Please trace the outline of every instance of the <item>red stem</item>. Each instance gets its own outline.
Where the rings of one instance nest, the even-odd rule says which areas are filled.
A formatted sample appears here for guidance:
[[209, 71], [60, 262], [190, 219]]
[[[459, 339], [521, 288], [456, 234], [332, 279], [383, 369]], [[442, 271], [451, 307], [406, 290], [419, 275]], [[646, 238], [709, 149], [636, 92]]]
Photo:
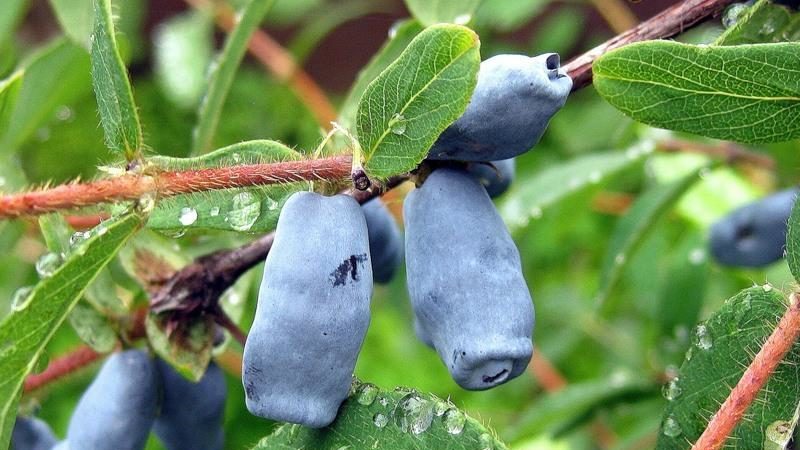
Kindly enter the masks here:
[[56, 380], [66, 376], [94, 362], [104, 355], [96, 352], [86, 345], [82, 345], [76, 349], [66, 354], [51, 361], [45, 370], [41, 373], [29, 375], [24, 382], [24, 392], [30, 392], [38, 389]]

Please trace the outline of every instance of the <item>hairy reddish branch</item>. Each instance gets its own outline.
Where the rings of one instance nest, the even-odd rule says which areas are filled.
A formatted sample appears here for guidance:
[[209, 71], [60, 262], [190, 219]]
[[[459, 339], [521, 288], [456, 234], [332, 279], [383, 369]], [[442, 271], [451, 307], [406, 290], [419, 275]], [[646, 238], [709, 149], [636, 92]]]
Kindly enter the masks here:
[[335, 180], [349, 178], [352, 160], [350, 156], [337, 156], [323, 159], [293, 161], [265, 164], [257, 164], [172, 172], [161, 172], [150, 175], [132, 174], [85, 183], [76, 183], [61, 185], [50, 189], [0, 196], [0, 219], [39, 214], [115, 201], [136, 200], [147, 194], [153, 194], [160, 198], [182, 194], [212, 190], [274, 184], [305, 180]]
[[24, 383], [24, 392], [30, 392], [38, 389], [56, 380], [64, 377], [94, 362], [104, 355], [96, 352], [86, 345], [83, 345], [63, 356], [62, 356], [51, 361], [45, 370], [40, 373], [31, 375], [27, 377]]
[[797, 293], [793, 293], [790, 297], [790, 305], [778, 324], [742, 376], [725, 401], [709, 422], [706, 429], [693, 446], [691, 450], [716, 450], [722, 448], [727, 438], [744, 415], [748, 407], [754, 402], [759, 392], [769, 379], [775, 369], [792, 347], [800, 334], [800, 300]]
[[564, 69], [573, 80], [573, 91], [592, 83], [592, 64], [599, 57], [605, 53], [631, 43], [648, 40], [670, 38], [681, 33], [709, 17], [718, 14], [728, 5], [735, 2], [733, 0], [685, 0], [678, 3], [626, 32], [620, 34], [587, 52], [575, 58], [564, 65]]

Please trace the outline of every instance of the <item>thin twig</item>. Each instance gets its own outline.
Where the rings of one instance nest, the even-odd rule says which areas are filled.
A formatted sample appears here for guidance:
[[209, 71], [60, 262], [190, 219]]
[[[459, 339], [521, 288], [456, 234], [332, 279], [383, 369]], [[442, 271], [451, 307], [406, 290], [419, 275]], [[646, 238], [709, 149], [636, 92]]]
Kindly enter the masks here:
[[776, 166], [774, 159], [766, 154], [762, 154], [750, 151], [735, 143], [731, 142], [720, 142], [717, 144], [709, 144], [690, 140], [672, 139], [659, 141], [657, 144], [657, 150], [667, 152], [686, 152], [703, 154], [723, 159], [729, 163], [746, 163], [761, 167], [772, 171]]
[[101, 358], [103, 354], [96, 352], [87, 345], [82, 345], [72, 351], [51, 361], [45, 370], [40, 373], [30, 375], [25, 379], [24, 386], [24, 392], [28, 393], [41, 388], [57, 380], [67, 376], [91, 364]]
[[[324, 129], [329, 129], [332, 121], [336, 120], [337, 116], [336, 110], [322, 89], [309, 74], [302, 69], [295, 61], [291, 54], [265, 32], [258, 30], [252, 35], [248, 45], [249, 52], [279, 80], [289, 85], [314, 116], [318, 124]], [[205, 9], [212, 6], [218, 26], [229, 33], [235, 26], [235, 13], [227, 4], [221, 3], [210, 4], [207, 0], [183, 0], [197, 9]]]
[[709, 17], [718, 14], [728, 5], [736, 0], [687, 0], [680, 2], [624, 33], [620, 34], [589, 51], [577, 57], [565, 64], [564, 69], [573, 80], [573, 92], [591, 83], [592, 77], [591, 67], [593, 62], [602, 55], [612, 50], [634, 42], [649, 40], [670, 38], [679, 34]]
[[589, 0], [596, 10], [603, 18], [610, 27], [616, 33], [622, 33], [631, 28], [635, 27], [639, 21], [636, 16], [628, 7], [624, 0]]
[[528, 369], [531, 374], [542, 386], [546, 392], [554, 392], [562, 389], [567, 386], [567, 380], [540, 350], [534, 353], [530, 363]]
[[716, 450], [722, 448], [729, 435], [742, 418], [750, 405], [754, 402], [759, 392], [769, 379], [775, 369], [792, 347], [800, 334], [800, 300], [796, 292], [790, 295], [790, 304], [780, 321], [759, 351], [725, 401], [711, 419], [708, 424], [706, 429], [692, 447], [692, 450]]
[[238, 326], [221, 308], [217, 308], [217, 311], [215, 315], [215, 320], [217, 324], [227, 330], [237, 341], [243, 347], [245, 346], [247, 337], [246, 335]]

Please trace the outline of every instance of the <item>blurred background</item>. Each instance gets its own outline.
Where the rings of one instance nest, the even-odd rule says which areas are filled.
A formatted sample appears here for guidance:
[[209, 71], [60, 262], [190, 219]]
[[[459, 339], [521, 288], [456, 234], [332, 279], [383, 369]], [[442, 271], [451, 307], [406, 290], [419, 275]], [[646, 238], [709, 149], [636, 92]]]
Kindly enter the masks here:
[[[518, 244], [536, 308], [536, 357], [529, 374], [488, 392], [466, 392], [453, 382], [435, 353], [414, 338], [403, 271], [387, 286], [376, 286], [369, 333], [359, 359], [356, 376], [385, 388], [408, 386], [447, 398], [494, 429], [513, 449], [652, 449], [665, 403], [661, 388], [675, 373], [691, 343], [692, 326], [741, 288], [766, 281], [782, 288], [792, 279], [783, 262], [758, 270], [723, 269], [707, 256], [708, 226], [735, 207], [797, 182], [800, 144], [794, 142], [747, 148], [766, 157], [772, 164], [725, 164], [708, 172], [651, 231], [633, 255], [607, 305], [610, 313], [599, 317], [593, 313], [599, 275], [615, 225], [641, 190], [675, 179], [709, 162], [703, 155], [657, 151], [600, 182], [588, 184], [541, 211], [511, 207], [523, 201], [540, 174], [588, 154], [631, 151], [631, 146], [644, 140], [663, 146], [729, 145], [658, 130], [635, 123], [609, 106], [589, 87], [572, 95], [536, 148], [518, 159], [516, 185], [496, 201]], [[209, 14], [180, 0], [120, 0], [115, 3], [124, 58], [128, 61], [148, 145], [154, 154], [187, 155], [207, 65], [225, 38]], [[304, 68], [336, 106], [341, 103], [360, 71], [385, 42], [394, 26], [410, 15], [400, 0], [278, 0], [261, 28]], [[87, 53], [77, 50], [65, 52], [60, 70], [50, 74], [52, 87], [29, 105], [38, 119], [3, 142], [17, 150], [4, 164], [5, 172], [21, 172], [30, 184], [39, 185], [96, 177], [98, 166], [116, 163], [104, 146], [91, 84]], [[480, 34], [482, 58], [497, 54], [559, 52], [563, 62], [668, 7], [671, 1], [577, 0], [485, 0], [468, 23]], [[215, 147], [255, 138], [275, 139], [302, 150], [312, 150], [321, 139], [320, 124], [294, 91], [249, 54], [242, 65], [227, 100]], [[15, 289], [36, 282], [35, 261], [45, 250], [34, 222], [20, 221], [3, 225], [0, 248], [0, 304], [5, 314]], [[44, 0], [24, 2], [14, 33], [0, 43], [0, 73], [3, 77], [63, 34], [50, 3]], [[23, 399], [23, 409], [36, 412], [63, 437], [72, 408], [93, 374], [93, 367]], [[227, 449], [247, 449], [275, 425], [247, 413], [239, 377], [231, 373], [226, 417]], [[246, 241], [249, 237], [211, 232], [154, 238], [167, 249], [191, 257]], [[261, 265], [242, 279], [225, 300], [236, 306], [244, 330], [252, 319]], [[112, 268], [117, 294], [146, 301], [138, 286], [117, 262]], [[77, 346], [81, 342], [67, 323], [47, 350], [51, 359]], [[693, 42], [709, 42], [725, 28], [720, 17], [678, 38]], [[385, 198], [400, 222], [404, 188], [392, 192]], [[153, 438], [147, 449], [162, 448]]]

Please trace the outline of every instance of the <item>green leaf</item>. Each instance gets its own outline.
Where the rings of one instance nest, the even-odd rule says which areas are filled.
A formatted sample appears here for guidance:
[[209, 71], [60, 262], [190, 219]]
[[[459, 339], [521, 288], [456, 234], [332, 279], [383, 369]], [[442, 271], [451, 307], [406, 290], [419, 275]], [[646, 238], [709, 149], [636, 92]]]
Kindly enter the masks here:
[[212, 18], [201, 11], [194, 10], [173, 18], [158, 27], [155, 37], [155, 72], [165, 96], [181, 108], [189, 109], [197, 106], [205, 88], [205, 71], [212, 58], [213, 24]]
[[422, 160], [441, 132], [465, 111], [476, 83], [480, 60], [478, 36], [470, 29], [456, 25], [433, 25], [417, 35], [400, 56], [369, 84], [359, 103], [356, 119], [357, 135], [364, 153], [365, 168], [369, 175], [379, 178], [384, 178], [414, 169]]
[[786, 242], [786, 260], [792, 274], [796, 281], [800, 282], [800, 201], [796, 199], [793, 207], [791, 213], [788, 223]]
[[596, 299], [596, 304], [599, 309], [604, 305], [616, 283], [638, 247], [653, 229], [656, 225], [690, 187], [700, 180], [698, 173], [706, 169], [701, 169], [671, 183], [657, 186], [650, 189], [640, 196], [634, 203], [624, 217], [620, 219], [610, 240], [609, 245], [601, 271], [599, 293]]
[[717, 46], [697, 46], [668, 41], [651, 41], [629, 45], [599, 57], [593, 66], [594, 86], [604, 99], [633, 119], [656, 127], [688, 132], [715, 138], [750, 143], [779, 142], [800, 137], [800, 57], [800, 43], [763, 44], [725, 47]]
[[416, 449], [461, 450], [485, 449], [503, 450], [507, 447], [500, 442], [479, 422], [463, 413], [451, 404], [432, 395], [401, 388], [391, 391], [383, 391], [371, 384], [357, 385], [351, 395], [340, 407], [336, 420], [328, 427], [315, 429], [289, 424], [280, 427], [270, 435], [262, 439], [252, 450], [288, 450], [292, 449], [339, 450], [343, 448], [364, 449]]
[[110, 353], [116, 346], [118, 341], [116, 332], [109, 322], [107, 318], [86, 302], [78, 302], [68, 316], [70, 324], [80, 339], [98, 353]]
[[93, 25], [93, 0], [48, 0], [62, 29], [68, 38], [82, 47], [89, 48], [90, 41]]
[[42, 279], [32, 290], [26, 300], [0, 323], [0, 449], [9, 446], [10, 435], [16, 416], [16, 407], [25, 377], [34, 369], [46, 346], [98, 272], [107, 265], [127, 240], [137, 231], [141, 224], [141, 218], [134, 214], [128, 214], [111, 220], [104, 233], [98, 233], [74, 248], [73, 252], [52, 276]]
[[[727, 301], [709, 320], [695, 328], [693, 340], [677, 378], [663, 389], [666, 397], [670, 400], [664, 413], [656, 449], [688, 449], [704, 430], [709, 420], [729, 394], [762, 344], [772, 332], [787, 307], [782, 294], [766, 285], [746, 289]], [[738, 448], [760, 448], [769, 441], [767, 435], [778, 421], [786, 421], [794, 429], [797, 406], [800, 399], [800, 349], [796, 345], [771, 376], [728, 439]]]
[[26, 11], [29, 5], [29, 0], [3, 0], [0, 4], [0, 46], [4, 45], [11, 37], [18, 23]]
[[18, 70], [6, 79], [0, 81], [0, 133], [7, 129], [11, 116], [19, 95], [22, 86], [24, 70]]
[[15, 108], [12, 113], [7, 129], [0, 129], [0, 152], [9, 154], [16, 149], [40, 127], [50, 120], [57, 107], [68, 104], [88, 92], [90, 84], [88, 75], [89, 69], [89, 58], [84, 50], [63, 38], [58, 39], [32, 55], [23, 65], [25, 72], [24, 79]]
[[663, 286], [658, 295], [658, 302], [655, 317], [661, 329], [661, 334], [667, 336], [674, 336], [677, 329], [687, 330], [696, 323], [702, 309], [704, 297], [709, 280], [709, 268], [707, 252], [707, 243], [704, 236], [695, 231], [682, 240], [674, 251], [666, 268]]
[[91, 47], [92, 79], [101, 121], [105, 135], [106, 144], [111, 150], [124, 153], [126, 159], [130, 161], [139, 155], [142, 145], [142, 131], [127, 72], [120, 55], [115, 36], [110, 0], [94, 0], [94, 28]]
[[578, 157], [556, 166], [550, 167], [524, 180], [519, 180], [499, 206], [499, 210], [504, 220], [512, 229], [526, 226], [533, 219], [539, 219], [547, 208], [558, 203], [571, 195], [592, 185], [599, 184], [626, 169], [641, 163], [645, 157], [651, 154], [654, 148], [653, 143], [644, 143], [622, 152], [618, 151], [592, 154]]
[[717, 45], [736, 45], [762, 43], [794, 41], [800, 40], [800, 14], [786, 6], [780, 5], [769, 0], [760, 0], [750, 7], [739, 3], [731, 5], [727, 11], [723, 22], [735, 20], [735, 24], [729, 27], [713, 44]]
[[211, 359], [214, 335], [214, 321], [209, 315], [191, 319], [183, 318], [177, 324], [175, 329], [168, 330], [168, 322], [165, 317], [149, 313], [145, 322], [148, 339], [155, 352], [189, 380], [196, 382], [201, 379]]
[[349, 92], [340, 109], [339, 122], [346, 127], [351, 127], [354, 122], [359, 102], [368, 85], [388, 67], [392, 62], [396, 60], [423, 28], [416, 20], [404, 20], [394, 25], [390, 32], [389, 39], [371, 59], [367, 65], [360, 71], [356, 80]]
[[193, 154], [203, 154], [212, 148], [214, 135], [218, 126], [225, 100], [232, 84], [238, 67], [245, 54], [250, 37], [254, 33], [274, 2], [274, 0], [250, 0], [246, 5], [237, 15], [239, 19], [236, 26], [228, 36], [223, 49], [211, 66], [209, 73], [207, 90], [200, 104], [197, 123], [194, 130], [193, 149]]
[[642, 394], [653, 391], [653, 385], [628, 373], [621, 372], [604, 379], [569, 384], [564, 388], [546, 395], [530, 406], [521, 416], [517, 423], [510, 428], [504, 437], [511, 442], [515, 442], [523, 438], [547, 433], [551, 435], [564, 431], [567, 427], [574, 428], [575, 424], [586, 419], [591, 412], [603, 408], [607, 408], [614, 403], [628, 397], [638, 397]]
[[504, 0], [483, 0], [480, 5], [476, 13], [475, 22], [482, 27], [486, 27], [496, 29], [500, 31], [512, 31], [524, 25], [539, 13], [551, 0], [516, 0], [512, 1]]
[[439, 23], [452, 23], [464, 25], [470, 22], [475, 11], [483, 0], [463, 0], [459, 1], [447, 0], [405, 0], [406, 5], [414, 16], [423, 24], [427, 26]]
[[[243, 189], [238, 188], [175, 196], [159, 201], [147, 224], [148, 228], [162, 230], [213, 229], [244, 232], [264, 232], [273, 230], [284, 202], [295, 192], [310, 189], [310, 182], [295, 182]], [[195, 158], [184, 158], [154, 157], [148, 161], [161, 169], [172, 170], [188, 170], [251, 163], [264, 163], [295, 160], [302, 158], [299, 153], [275, 141], [257, 140], [235, 144]]]

